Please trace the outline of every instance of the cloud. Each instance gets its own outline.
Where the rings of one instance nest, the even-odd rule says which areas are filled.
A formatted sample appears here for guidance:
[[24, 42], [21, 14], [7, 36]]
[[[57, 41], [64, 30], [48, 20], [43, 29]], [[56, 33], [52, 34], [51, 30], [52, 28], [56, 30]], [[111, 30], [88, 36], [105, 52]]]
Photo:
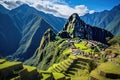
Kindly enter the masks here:
[[1, 0], [0, 3], [1, 4], [7, 8], [10, 9], [10, 10], [15, 8], [21, 5], [22, 4], [28, 4], [28, 5], [33, 7], [37, 9], [38, 10], [42, 11], [46, 13], [53, 14], [55, 16], [66, 18], [68, 18], [71, 14], [76, 13], [78, 13], [80, 17], [81, 16], [82, 16], [86, 14], [86, 13], [90, 13], [90, 14], [94, 13], [94, 10], [90, 10], [86, 7], [88, 6], [82, 5], [76, 5], [75, 7], [71, 7], [63, 0]]

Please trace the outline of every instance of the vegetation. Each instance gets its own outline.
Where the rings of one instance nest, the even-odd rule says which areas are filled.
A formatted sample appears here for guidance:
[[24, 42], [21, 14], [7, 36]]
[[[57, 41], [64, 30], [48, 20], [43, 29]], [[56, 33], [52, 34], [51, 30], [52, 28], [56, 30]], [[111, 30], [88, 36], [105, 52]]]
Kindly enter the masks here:
[[82, 40], [82, 41], [78, 43], [74, 43], [74, 44], [76, 47], [77, 48], [85, 52], [93, 54], [98, 53], [100, 52], [97, 47], [100, 47], [98, 46], [94, 46], [89, 43], [86, 41]]
[[105, 80], [109, 80], [118, 79], [120, 75], [120, 70], [119, 72], [120, 68], [119, 70], [120, 64], [119, 66], [112, 62], [105, 62], [107, 63], [103, 63], [90, 73], [91, 79], [91, 80], [94, 79]]

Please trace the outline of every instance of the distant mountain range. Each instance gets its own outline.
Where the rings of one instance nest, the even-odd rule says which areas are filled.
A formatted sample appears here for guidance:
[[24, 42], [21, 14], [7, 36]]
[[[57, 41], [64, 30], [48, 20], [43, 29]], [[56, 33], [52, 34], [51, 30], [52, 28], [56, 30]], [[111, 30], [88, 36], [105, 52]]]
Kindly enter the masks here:
[[[76, 16], [78, 22], [75, 22], [75, 25], [81, 26], [84, 28], [77, 28], [76, 26], [75, 28], [73, 23], [71, 23], [71, 18], [73, 21], [73, 15], [72, 17], [68, 19], [67, 23], [65, 24], [66, 20], [67, 19], [56, 17], [50, 14], [46, 14], [43, 12], [39, 11], [34, 8], [27, 5], [28, 4], [24, 4], [12, 10], [8, 10], [1, 5], [0, 6], [0, 46], [0, 50], [1, 56], [4, 56], [13, 55], [8, 57], [12, 60], [17, 60], [24, 61], [31, 57], [35, 52], [37, 48], [39, 48], [40, 43], [43, 35], [44, 35], [45, 31], [49, 29], [52, 29], [54, 33], [59, 33], [57, 32], [61, 31], [58, 35], [61, 37], [68, 37], [70, 38], [76, 36], [74, 37], [78, 37], [93, 40], [99, 41], [105, 43], [106, 43], [106, 39], [105, 38], [110, 36], [110, 38], [112, 34], [110, 32], [111, 32], [115, 35], [120, 35], [120, 20], [119, 16], [120, 17], [119, 13], [120, 13], [119, 8], [120, 10], [120, 5], [117, 6], [112, 9], [113, 10], [107, 11], [99, 12], [92, 14], [88, 14], [80, 18], [84, 20], [79, 20], [78, 16], [77, 18]], [[94, 26], [98, 26], [100, 28], [94, 27]], [[104, 29], [111, 31], [109, 32], [105, 30]], [[91, 25], [94, 25], [93, 27], [89, 26]], [[81, 31], [86, 31], [82, 33]], [[73, 25], [71, 28], [70, 25]], [[64, 30], [63, 31], [63, 27], [64, 25]]]
[[[23, 60], [26, 59], [32, 56], [36, 49], [38, 47], [41, 40], [42, 36], [47, 29], [50, 28], [56, 33], [58, 33], [62, 28], [65, 22], [65, 19], [57, 17], [54, 16], [50, 14], [46, 14], [42, 12], [38, 11], [35, 9], [25, 4], [22, 5], [10, 11], [5, 8], [1, 5], [0, 6], [0, 38], [1, 36], [0, 41], [1, 45], [0, 46], [0, 52], [2, 56], [6, 56], [10, 54], [13, 54], [12, 57], [17, 59], [17, 56], [21, 57], [21, 61], [25, 61]], [[25, 54], [28, 57], [21, 56]]]
[[83, 20], [88, 24], [89, 24], [93, 26], [97, 26], [101, 28], [105, 29], [111, 32], [116, 36], [120, 36], [120, 4], [116, 6], [110, 10], [106, 10], [101, 12], [96, 12], [92, 14], [87, 14], [81, 17], [82, 21]]
[[71, 39], [78, 38], [88, 40], [92, 40], [104, 43], [107, 43], [106, 37], [107, 39], [107, 37], [112, 38], [113, 36], [110, 32], [104, 29], [103, 29], [96, 27], [91, 26], [87, 24], [83, 21], [82, 21], [78, 15], [78, 14], [75, 13], [71, 15], [68, 19], [63, 29], [64, 30], [62, 30], [56, 35], [55, 35], [54, 31], [50, 30], [52, 29], [48, 29], [44, 34], [40, 43], [40, 45], [36, 50], [36, 51], [32, 57], [24, 62], [25, 64], [35, 66], [39, 68], [40, 69], [44, 70], [46, 69], [58, 61], [62, 58], [66, 57], [62, 55], [62, 54], [64, 50], [69, 48], [72, 43], [68, 42], [66, 42], [66, 40]]

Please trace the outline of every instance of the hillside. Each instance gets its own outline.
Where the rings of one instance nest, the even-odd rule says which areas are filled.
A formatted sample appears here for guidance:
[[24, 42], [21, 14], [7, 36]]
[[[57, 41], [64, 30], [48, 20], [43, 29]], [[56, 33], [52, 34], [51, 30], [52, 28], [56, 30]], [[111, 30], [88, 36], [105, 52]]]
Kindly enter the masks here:
[[[0, 78], [2, 79], [6, 79], [19, 80], [19, 79], [26, 80], [26, 79], [33, 80], [51, 80], [49, 79], [56, 80], [97, 80], [95, 79], [102, 80], [118, 80], [120, 79], [120, 75], [119, 71], [120, 63], [119, 53], [120, 51], [116, 53], [117, 52], [113, 52], [112, 55], [109, 53], [105, 53], [103, 52], [110, 48], [111, 47], [107, 47], [106, 49], [106, 45], [93, 41], [74, 38], [75, 39], [67, 40], [65, 42], [66, 44], [70, 44], [70, 46], [66, 48], [62, 51], [61, 49], [59, 56], [58, 53], [51, 53], [52, 51], [51, 52], [47, 50], [45, 51], [48, 51], [47, 54], [43, 53], [46, 55], [41, 56], [42, 60], [40, 60], [39, 67], [37, 67], [37, 70], [35, 67], [24, 65], [20, 62], [10, 62], [3, 59], [0, 59], [0, 70], [1, 74]], [[118, 44], [119, 38], [114, 38], [110, 41], [111, 45], [114, 41], [114, 43]], [[35, 60], [35, 57], [29, 62], [25, 62], [29, 64], [31, 63], [30, 62], [34, 64], [31, 64], [35, 66], [35, 62], [32, 62]], [[49, 45], [52, 43], [54, 46], [54, 41], [50, 41], [48, 45]], [[46, 49], [51, 49], [52, 45], [50, 48], [50, 46]], [[37, 57], [36, 59], [40, 59], [37, 55]], [[93, 46], [94, 43], [96, 43], [97, 44]], [[8, 72], [12, 74], [7, 74]], [[7, 70], [7, 73], [4, 72]], [[61, 42], [61, 46], [62, 48], [62, 44]], [[116, 46], [119, 47], [120, 49], [120, 46]], [[53, 57], [49, 57], [52, 56], [53, 54]], [[45, 46], [46, 48], [47, 46], [47, 45]], [[113, 46], [112, 44], [111, 46]], [[39, 55], [41, 54], [37, 54]], [[60, 48], [60, 45], [59, 46]], [[115, 45], [114, 46], [115, 48]], [[94, 47], [96, 48], [93, 48]]]
[[6, 56], [11, 54], [16, 51], [17, 47], [18, 49], [19, 42], [21, 38], [21, 33], [17, 26], [15, 25], [11, 18], [8, 14], [2, 13], [0, 11], [0, 52], [1, 54], [0, 55], [5, 57]]
[[92, 25], [93, 26], [97, 26], [101, 28], [105, 29], [109, 31], [116, 36], [120, 36], [120, 23], [119, 25], [120, 21], [120, 14], [119, 16], [120, 12], [119, 9], [120, 11], [120, 5], [118, 5], [114, 7], [110, 10], [106, 10], [101, 12], [96, 12], [92, 14], [87, 14], [81, 17], [82, 21], [83, 20], [88, 24]]
[[[41, 40], [42, 36], [47, 29], [50, 28], [54, 30], [49, 24], [50, 23], [48, 23], [43, 19], [40, 17], [36, 17], [34, 18], [38, 20], [36, 21], [37, 20], [33, 21], [32, 20], [32, 25], [31, 22], [27, 24], [27, 25], [29, 29], [29, 31], [27, 31], [27, 32], [22, 38], [19, 43], [20, 46], [19, 47], [16, 51], [11, 57], [10, 55], [11, 58], [9, 59], [13, 60], [24, 61], [31, 57], [34, 53], [35, 51], [38, 47]], [[31, 25], [33, 26], [30, 26]]]
[[[98, 43], [103, 49], [105, 46], [101, 44], [103, 43], [92, 41], [94, 40], [93, 36], [94, 36], [93, 34], [89, 34], [89, 32], [88, 34], [84, 36], [78, 36], [82, 34], [82, 35], [86, 34], [84, 32], [80, 34], [80, 32], [78, 31], [78, 34], [77, 34], [73, 32], [77, 32], [77, 30], [79, 30], [80, 29], [76, 29], [76, 26], [80, 28], [81, 28], [81, 26], [84, 28], [86, 28], [87, 31], [89, 31], [88, 29], [90, 28], [87, 28], [84, 26], [88, 24], [86, 24], [81, 20], [80, 19], [78, 15], [77, 14], [73, 14], [73, 15], [71, 15], [69, 19], [68, 20], [68, 21], [65, 26], [65, 28], [62, 32], [65, 30], [66, 30], [67, 36], [68, 34], [71, 38], [66, 37], [63, 38], [59, 35], [63, 33], [59, 33], [56, 35], [55, 36], [54, 32], [48, 29], [44, 34], [40, 43], [40, 45], [38, 49], [36, 49], [36, 51], [32, 57], [26, 61], [25, 60], [25, 64], [30, 65], [36, 66], [40, 69], [44, 69], [45, 70], [52, 65], [52, 64], [57, 63], [67, 58], [72, 53], [71, 50], [72, 46], [74, 46], [71, 42], [72, 40], [71, 39], [73, 39], [77, 37], [78, 37], [78, 42], [79, 40], [81, 41], [80, 45], [81, 45], [83, 41], [83, 45], [83, 46], [82, 46], [76, 46], [80, 44], [75, 44], [76, 47], [82, 49], [82, 47], [83, 47], [83, 51], [89, 52], [90, 53], [94, 53], [94, 51], [99, 51], [98, 50], [95, 46], [92, 51], [92, 44], [93, 46], [97, 45]], [[102, 37], [98, 39], [101, 41], [103, 41], [103, 38], [105, 41], [106, 36], [108, 37], [112, 37], [112, 33], [111, 35], [110, 32], [105, 31], [101, 29], [95, 28], [95, 30], [94, 31], [98, 29], [98, 31], [101, 30], [100, 33], [105, 34], [100, 36]], [[72, 26], [69, 26], [70, 23], [68, 23], [74, 20], [77, 22], [74, 22], [73, 23], [75, 23], [75, 25], [72, 24], [72, 22], [71, 22], [71, 25], [74, 25]], [[76, 24], [78, 24], [80, 23], [83, 22], [83, 24], [77, 25]], [[87, 40], [91, 40], [89, 41], [85, 41], [84, 43], [84, 39]], [[84, 45], [88, 45], [87, 44], [89, 45], [87, 47], [85, 46]], [[92, 29], [92, 26], [88, 26], [91, 28]], [[74, 30], [70, 32], [69, 30]], [[90, 36], [87, 37], [87, 35], [90, 35]], [[85, 47], [86, 50], [84, 50]], [[69, 28], [74, 28], [72, 29]], [[74, 39], [73, 42], [74, 44]], [[90, 30], [92, 31], [94, 30]], [[65, 34], [64, 36], [66, 36]], [[95, 45], [93, 45], [94, 43]], [[90, 47], [91, 49], [89, 49]], [[73, 17], [74, 16], [74, 19]], [[102, 31], [104, 32], [101, 32]], [[69, 40], [70, 39], [70, 42]], [[95, 50], [94, 49], [95, 47]], [[48, 65], [45, 65], [46, 64]]]
[[43, 12], [39, 11], [34, 8], [29, 6], [30, 5], [24, 4], [10, 11], [9, 13], [12, 17], [14, 21], [19, 27], [23, 29], [23, 32], [26, 27], [26, 23], [27, 25], [29, 21], [30, 22], [33, 18], [34, 20], [34, 15], [41, 17], [45, 20], [47, 21], [45, 22], [48, 22], [51, 26], [52, 24], [52, 28], [53, 27], [56, 32], [57, 30], [57, 32], [61, 30], [65, 22], [65, 19], [63, 18], [56, 17], [50, 14], [46, 14]]
[[[68, 19], [63, 28], [63, 25], [65, 21], [65, 19], [53, 16], [53, 15], [43, 13], [43, 12], [38, 11], [34, 8], [27, 5], [28, 4], [24, 4], [12, 10], [7, 10], [2, 6], [0, 4], [0, 80], [120, 80], [120, 36], [114, 36], [111, 32], [106, 30], [109, 26], [113, 26], [111, 27], [110, 27], [114, 33], [115, 34], [119, 34], [119, 31], [114, 30], [111, 28], [119, 27], [119, 17], [117, 12], [117, 17], [113, 19], [113, 14], [110, 13], [111, 11], [116, 12], [114, 11], [118, 11], [119, 7], [120, 6], [117, 6], [111, 10], [109, 11], [105, 11], [101, 13], [88, 14], [86, 15], [90, 18], [89, 19], [85, 16], [84, 16], [80, 18], [78, 14], [77, 13], [73, 13]], [[97, 26], [93, 26], [93, 25], [97, 25], [96, 23], [103, 22], [104, 23], [100, 23], [97, 28]], [[104, 20], [99, 17], [104, 16]], [[86, 20], [91, 23], [90, 24], [86, 23]], [[98, 15], [98, 19], [94, 17]], [[91, 22], [95, 20], [95, 24]], [[94, 15], [93, 18], [89, 16]], [[108, 17], [110, 21], [107, 21]], [[84, 21], [81, 19], [87, 19]], [[117, 21], [111, 21], [115, 19]], [[114, 22], [118, 24], [111, 23]]]
[[3, 13], [8, 13], [10, 11], [4, 7], [0, 4], [0, 12]]
[[[0, 43], [2, 44], [0, 49], [1, 49], [1, 56], [7, 56], [12, 60], [16, 59], [17, 60], [23, 61], [32, 56], [35, 51], [38, 47], [42, 37], [43, 33], [49, 28], [53, 29], [56, 34], [60, 29], [61, 31], [63, 24], [64, 26], [65, 19], [53, 16], [54, 15], [46, 14], [37, 10], [32, 7], [31, 7], [26, 4], [24, 4], [12, 10], [7, 10], [4, 6], [0, 5], [1, 19], [0, 18], [1, 22], [0, 25], [3, 27], [1, 27], [1, 36], [2, 36], [0, 40], [2, 41]], [[26, 57], [22, 57], [23, 54], [25, 54], [28, 56]], [[9, 29], [6, 30], [6, 26], [8, 27], [10, 25]], [[2, 32], [7, 32], [3, 34]], [[15, 28], [15, 31], [12, 29]], [[6, 40], [7, 39], [8, 40], [6, 43]], [[8, 42], [10, 39], [10, 43]], [[4, 42], [5, 44], [4, 46], [3, 44]], [[6, 36], [6, 33], [8, 34]], [[13, 36], [16, 35], [15, 37]], [[9, 55], [12, 54], [11, 56]], [[19, 57], [17, 56], [20, 55]], [[23, 59], [18, 59], [21, 58]], [[6, 18], [5, 16], [6, 14]], [[29, 53], [29, 57], [28, 55]], [[12, 34], [14, 35], [11, 35]], [[15, 40], [12, 40], [13, 39]], [[12, 47], [9, 47], [10, 46]], [[3, 54], [5, 55], [2, 55]]]

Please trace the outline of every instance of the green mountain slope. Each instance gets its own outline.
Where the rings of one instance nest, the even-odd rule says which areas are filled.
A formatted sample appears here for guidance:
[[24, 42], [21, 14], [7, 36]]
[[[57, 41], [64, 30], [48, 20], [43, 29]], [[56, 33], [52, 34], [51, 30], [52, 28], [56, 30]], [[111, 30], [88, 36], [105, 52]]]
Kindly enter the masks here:
[[57, 36], [55, 36], [54, 32], [49, 29], [48, 29], [43, 36], [41, 42], [40, 41], [40, 46], [37, 50], [36, 48], [36, 51], [32, 57], [25, 62], [25, 64], [30, 65], [36, 66], [40, 69], [46, 70], [47, 68], [48, 70], [48, 66], [49, 67], [54, 63], [56, 63], [63, 59], [64, 59], [65, 56], [63, 56], [62, 51], [68, 47], [70, 46], [70, 44], [65, 42], [65, 41]]
[[21, 33], [17, 26], [15, 25], [11, 18], [8, 14], [5, 14], [0, 12], [0, 50], [1, 56], [6, 56], [11, 54], [16, 51], [16, 50], [18, 47], [19, 42], [21, 38]]
[[31, 57], [34, 53], [37, 47], [38, 47], [41, 40], [42, 36], [47, 29], [49, 28], [54, 29], [48, 24], [50, 23], [48, 23], [43, 19], [41, 17], [37, 17], [37, 16], [34, 18], [38, 20], [33, 21], [35, 20], [31, 20], [27, 25], [27, 29], [28, 28], [27, 32], [22, 38], [20, 41], [19, 45], [20, 45], [18, 49], [16, 51], [11, 57], [13, 57], [10, 59], [14, 60], [18, 60], [22, 61], [26, 60]]
[[120, 35], [119, 31], [120, 33], [120, 23], [119, 25], [120, 21], [120, 15], [119, 17], [120, 11], [120, 5], [118, 5], [116, 6], [110, 10], [108, 12], [107, 10], [100, 12], [96, 12], [92, 14], [87, 14], [81, 17], [85, 22], [93, 26], [97, 26], [104, 29], [108, 30], [114, 34], [115, 36], [119, 36]]

